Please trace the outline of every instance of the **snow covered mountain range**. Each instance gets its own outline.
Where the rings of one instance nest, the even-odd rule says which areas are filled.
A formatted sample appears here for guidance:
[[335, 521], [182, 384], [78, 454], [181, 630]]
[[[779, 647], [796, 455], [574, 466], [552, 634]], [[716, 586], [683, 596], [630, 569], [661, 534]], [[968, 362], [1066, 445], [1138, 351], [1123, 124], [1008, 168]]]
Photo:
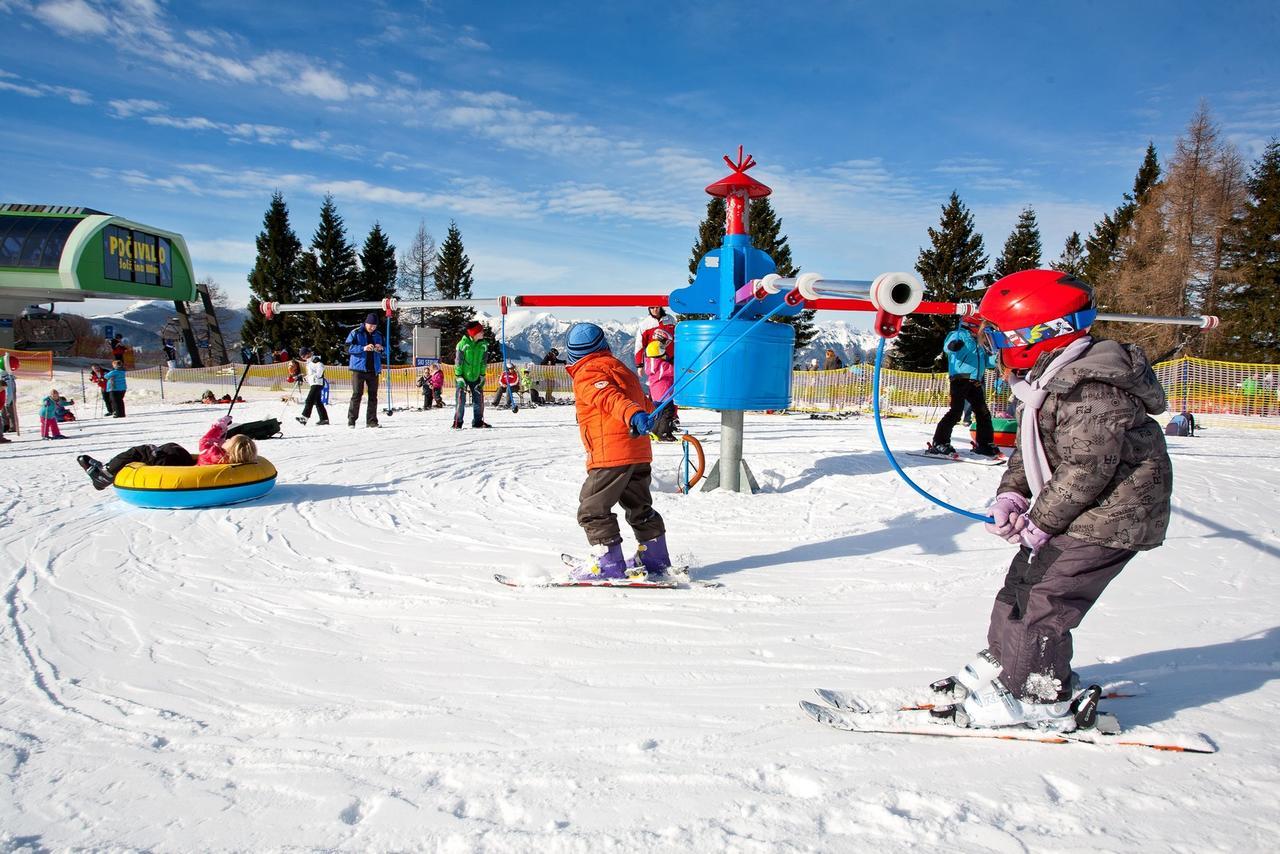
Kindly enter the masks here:
[[[558, 319], [553, 313], [516, 309], [507, 315], [506, 326], [508, 357], [518, 362], [531, 361], [538, 363], [553, 345], [564, 354], [566, 334], [574, 321]], [[154, 350], [160, 348], [160, 331], [176, 314], [169, 303], [140, 301], [126, 305], [117, 312], [89, 318], [96, 332], [105, 335], [106, 327], [111, 326], [115, 334], [121, 335], [129, 345]], [[816, 357], [822, 363], [826, 349], [831, 348], [846, 365], [863, 362], [873, 357], [877, 339], [873, 332], [857, 328], [844, 320], [819, 320], [816, 324], [818, 334], [806, 348], [796, 354], [795, 364], [804, 365]], [[618, 354], [631, 353], [635, 334], [641, 315], [638, 311], [634, 321], [598, 320], [612, 348]], [[247, 315], [245, 309], [234, 309], [222, 330], [229, 346], [235, 345], [239, 338], [239, 329]], [[496, 333], [500, 327], [498, 315], [479, 312], [479, 318], [493, 326]]]

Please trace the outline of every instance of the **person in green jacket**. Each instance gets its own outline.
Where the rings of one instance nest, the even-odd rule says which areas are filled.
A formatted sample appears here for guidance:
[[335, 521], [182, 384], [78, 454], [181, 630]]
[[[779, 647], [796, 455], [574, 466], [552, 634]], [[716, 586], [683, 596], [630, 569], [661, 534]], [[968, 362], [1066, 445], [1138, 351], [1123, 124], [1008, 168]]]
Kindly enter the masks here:
[[465, 334], [458, 342], [455, 354], [456, 400], [453, 429], [461, 429], [465, 407], [467, 391], [470, 390], [473, 414], [471, 427], [476, 428], [488, 428], [492, 426], [483, 421], [484, 399], [484, 384], [488, 343], [484, 338], [484, 327], [476, 320], [467, 325]]

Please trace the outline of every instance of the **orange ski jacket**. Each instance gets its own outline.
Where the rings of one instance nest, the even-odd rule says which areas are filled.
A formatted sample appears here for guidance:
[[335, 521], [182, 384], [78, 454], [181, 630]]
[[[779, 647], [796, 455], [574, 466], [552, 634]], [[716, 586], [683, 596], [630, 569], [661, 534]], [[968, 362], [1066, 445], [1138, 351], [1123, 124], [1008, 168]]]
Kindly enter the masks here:
[[648, 436], [634, 437], [630, 435], [629, 420], [638, 411], [650, 411], [651, 405], [642, 388], [634, 369], [629, 368], [607, 351], [600, 351], [586, 356], [566, 368], [573, 381], [576, 413], [582, 441], [587, 453], [587, 470], [652, 462], [652, 447]]

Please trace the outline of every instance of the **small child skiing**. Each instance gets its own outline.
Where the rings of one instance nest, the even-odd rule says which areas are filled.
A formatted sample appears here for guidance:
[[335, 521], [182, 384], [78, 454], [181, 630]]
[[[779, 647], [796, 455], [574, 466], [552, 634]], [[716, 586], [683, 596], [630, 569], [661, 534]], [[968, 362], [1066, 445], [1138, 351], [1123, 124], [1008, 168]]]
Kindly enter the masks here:
[[[587, 454], [587, 477], [581, 489], [577, 519], [592, 547], [592, 561], [573, 570], [572, 578], [587, 580], [617, 580], [632, 577], [662, 578], [671, 568], [662, 517], [652, 508], [651, 481], [652, 447], [647, 435], [653, 427], [649, 404], [635, 371], [611, 354], [602, 329], [594, 323], [577, 323], [569, 330], [567, 350], [580, 435]], [[639, 544], [636, 557], [631, 567], [622, 553], [620, 528], [612, 507], [620, 503]]]
[[317, 411], [318, 417], [317, 426], [325, 426], [329, 425], [329, 419], [323, 398], [323, 393], [325, 382], [323, 361], [321, 356], [313, 353], [307, 348], [302, 348], [301, 353], [302, 358], [306, 360], [305, 381], [308, 387], [308, 391], [301, 416], [296, 419], [300, 424], [307, 425], [313, 407]]
[[107, 389], [106, 372], [101, 366], [95, 364], [91, 367], [89, 378], [91, 382], [99, 388], [104, 407], [104, 416], [109, 418], [112, 414], [112, 398]]
[[506, 362], [498, 382], [498, 390], [492, 405], [501, 405], [504, 394], [513, 413], [518, 412], [519, 403], [516, 397], [520, 382], [519, 376], [511, 362]]
[[433, 394], [431, 382], [432, 368], [429, 366], [424, 366], [420, 375], [416, 381], [416, 386], [421, 389], [423, 397], [423, 403], [422, 407], [424, 411], [431, 409], [432, 405]]
[[74, 401], [63, 399], [57, 389], [53, 389], [43, 398], [39, 413], [42, 439], [62, 439], [67, 438], [62, 434], [58, 425], [66, 411], [66, 406]]
[[1172, 467], [1161, 426], [1150, 417], [1166, 410], [1166, 395], [1141, 348], [1089, 336], [1096, 313], [1091, 287], [1073, 277], [1053, 270], [1030, 270], [1009, 275], [990, 286], [980, 305], [982, 343], [998, 360], [1019, 403], [1017, 447], [997, 490], [988, 531], [1019, 547], [993, 605], [985, 650], [955, 677], [934, 684], [961, 702], [937, 713], [964, 725], [986, 727], [1025, 725], [1066, 731], [1090, 724], [1101, 690], [1095, 685], [1079, 691], [1071, 665], [1073, 632], [1108, 585], [1137, 553], [1162, 544], [1170, 517]]
[[[643, 365], [651, 399], [655, 405], [660, 405], [670, 393], [674, 384], [674, 325], [662, 324], [646, 331]], [[654, 433], [659, 441], [676, 442], [677, 408], [672, 401], [660, 410], [654, 425]]]
[[443, 369], [438, 362], [432, 371], [430, 384], [433, 398], [436, 408], [444, 408], [444, 403], [442, 395], [445, 379]]

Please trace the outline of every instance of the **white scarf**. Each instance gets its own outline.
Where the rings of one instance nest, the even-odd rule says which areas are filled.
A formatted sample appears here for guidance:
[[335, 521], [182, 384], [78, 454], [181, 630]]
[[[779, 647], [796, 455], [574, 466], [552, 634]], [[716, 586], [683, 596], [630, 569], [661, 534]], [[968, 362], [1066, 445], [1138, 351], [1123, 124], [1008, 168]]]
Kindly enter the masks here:
[[1038, 414], [1049, 393], [1045, 388], [1053, 377], [1061, 370], [1081, 356], [1093, 344], [1093, 339], [1086, 335], [1067, 346], [1050, 363], [1039, 377], [1033, 381], [1014, 377], [1010, 382], [1010, 389], [1013, 395], [1023, 402], [1024, 408], [1018, 425], [1017, 442], [1033, 501], [1052, 474], [1038, 428]]

